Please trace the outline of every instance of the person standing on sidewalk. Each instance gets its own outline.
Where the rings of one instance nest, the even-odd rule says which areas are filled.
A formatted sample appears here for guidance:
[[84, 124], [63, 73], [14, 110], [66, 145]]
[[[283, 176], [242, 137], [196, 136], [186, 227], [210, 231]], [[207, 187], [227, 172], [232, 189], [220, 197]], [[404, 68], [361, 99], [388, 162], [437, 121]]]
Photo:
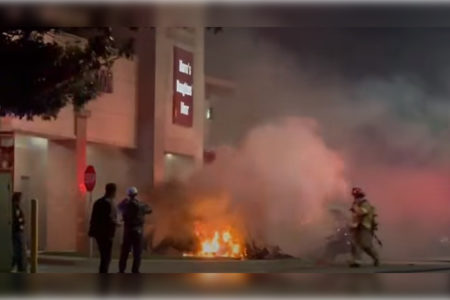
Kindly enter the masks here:
[[17, 267], [17, 272], [27, 272], [27, 259], [25, 238], [24, 233], [25, 221], [23, 211], [20, 204], [22, 196], [21, 192], [14, 192], [12, 198], [12, 234], [13, 254], [12, 269], [14, 270], [15, 267]]
[[146, 204], [137, 200], [138, 191], [136, 187], [132, 187], [127, 190], [128, 197], [119, 204], [119, 209], [122, 214], [124, 225], [123, 241], [121, 251], [119, 263], [119, 272], [124, 273], [126, 269], [127, 261], [131, 248], [133, 251], [133, 258], [132, 273], [139, 273], [141, 259], [141, 255], [143, 248], [143, 228], [145, 221], [145, 216], [152, 212], [151, 208]]
[[117, 188], [115, 183], [108, 183], [105, 188], [105, 195], [94, 203], [90, 223], [89, 236], [95, 239], [97, 243], [100, 255], [100, 260], [99, 273], [108, 273], [109, 266], [111, 261], [113, 240], [118, 223], [117, 220], [117, 212], [114, 203]]

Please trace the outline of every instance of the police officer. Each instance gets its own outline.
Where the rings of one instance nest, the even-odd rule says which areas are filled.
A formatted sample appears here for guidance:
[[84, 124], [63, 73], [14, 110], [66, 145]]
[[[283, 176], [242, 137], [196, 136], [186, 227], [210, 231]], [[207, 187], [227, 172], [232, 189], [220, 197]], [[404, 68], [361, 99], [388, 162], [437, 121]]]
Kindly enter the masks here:
[[24, 231], [25, 221], [23, 211], [20, 204], [22, 196], [21, 192], [14, 192], [12, 198], [12, 235], [13, 253], [12, 270], [16, 267], [18, 272], [27, 272], [27, 266], [26, 247], [25, 242]]
[[89, 236], [95, 238], [97, 243], [100, 255], [100, 260], [99, 273], [108, 273], [109, 267], [111, 260], [113, 240], [118, 222], [116, 208], [114, 204], [114, 199], [116, 195], [117, 186], [113, 183], [108, 183], [105, 188], [105, 193], [103, 197], [99, 199], [94, 203], [90, 223]]
[[366, 198], [362, 189], [356, 187], [352, 189], [352, 193], [354, 200], [351, 208], [352, 216], [352, 222], [351, 226], [352, 232], [352, 261], [350, 265], [352, 267], [359, 267], [361, 262], [361, 257], [363, 251], [372, 258], [375, 266], [379, 266], [379, 259], [378, 254], [373, 245], [374, 232], [377, 228], [375, 209]]
[[122, 244], [119, 265], [119, 272], [124, 273], [126, 269], [127, 259], [132, 248], [133, 252], [133, 258], [132, 273], [139, 273], [141, 259], [141, 255], [143, 247], [143, 228], [145, 221], [145, 215], [150, 214], [152, 211], [150, 207], [146, 204], [141, 202], [137, 199], [138, 191], [136, 187], [130, 187], [127, 192], [128, 198], [124, 199], [119, 205], [119, 209], [122, 214], [124, 225], [123, 243]]

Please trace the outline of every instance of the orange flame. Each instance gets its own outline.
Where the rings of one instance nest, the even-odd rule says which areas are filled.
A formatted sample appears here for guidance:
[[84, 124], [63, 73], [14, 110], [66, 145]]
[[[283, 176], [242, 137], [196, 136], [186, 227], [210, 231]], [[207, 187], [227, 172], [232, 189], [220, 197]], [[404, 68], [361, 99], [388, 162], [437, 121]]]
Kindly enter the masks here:
[[201, 247], [195, 253], [184, 253], [183, 256], [212, 257], [245, 258], [245, 248], [243, 245], [242, 240], [236, 232], [228, 228], [221, 230], [207, 230], [205, 225], [196, 222], [195, 233]]

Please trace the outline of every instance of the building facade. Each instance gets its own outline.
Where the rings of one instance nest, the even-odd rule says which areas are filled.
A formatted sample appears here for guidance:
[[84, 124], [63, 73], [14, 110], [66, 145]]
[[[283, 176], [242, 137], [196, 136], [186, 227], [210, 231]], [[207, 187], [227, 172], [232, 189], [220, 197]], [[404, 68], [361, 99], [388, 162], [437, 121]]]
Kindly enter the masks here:
[[88, 248], [87, 230], [91, 204], [89, 195], [84, 186], [84, 170], [89, 165], [95, 166], [98, 181], [92, 195], [94, 200], [102, 196], [105, 183], [117, 182], [120, 197], [124, 197], [126, 188], [131, 185], [138, 186], [142, 198], [146, 197], [157, 183], [176, 178], [182, 180], [203, 163], [206, 119], [204, 59], [204, 28], [175, 28], [157, 27], [139, 29], [136, 39], [136, 54], [132, 60], [121, 58], [115, 62], [107, 91], [91, 102], [81, 111], [75, 111], [71, 106], [62, 109], [56, 120], [48, 121], [37, 119], [30, 121], [7, 117], [0, 119], [0, 130], [14, 139], [13, 182], [14, 190], [23, 192], [25, 211], [29, 211], [29, 199], [37, 198], [39, 202], [39, 249], [49, 251], [73, 251], [86, 252]]

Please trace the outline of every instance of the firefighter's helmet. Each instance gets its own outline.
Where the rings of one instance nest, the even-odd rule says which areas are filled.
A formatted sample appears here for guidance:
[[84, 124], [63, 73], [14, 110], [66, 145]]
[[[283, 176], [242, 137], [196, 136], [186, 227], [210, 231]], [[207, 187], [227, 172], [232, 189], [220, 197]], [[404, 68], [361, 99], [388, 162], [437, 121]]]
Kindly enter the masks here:
[[362, 189], [358, 187], [353, 187], [352, 190], [352, 195], [357, 198], [360, 198], [365, 196], [365, 195]]
[[130, 196], [136, 196], [138, 193], [138, 191], [136, 187], [130, 187], [127, 191], [127, 195]]

